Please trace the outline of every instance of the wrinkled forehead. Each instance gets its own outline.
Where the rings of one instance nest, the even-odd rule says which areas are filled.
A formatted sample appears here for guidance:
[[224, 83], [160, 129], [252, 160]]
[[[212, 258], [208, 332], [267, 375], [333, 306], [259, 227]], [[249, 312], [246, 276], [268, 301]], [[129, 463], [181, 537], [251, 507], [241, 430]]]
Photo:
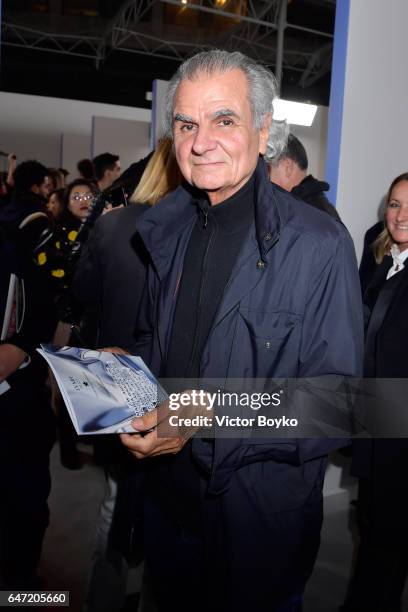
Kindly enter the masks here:
[[173, 116], [178, 107], [189, 104], [196, 105], [205, 100], [214, 101], [215, 105], [218, 99], [224, 103], [229, 102], [240, 109], [248, 104], [251, 110], [251, 100], [248, 80], [244, 72], [239, 68], [233, 68], [225, 71], [215, 70], [210, 71], [204, 70], [198, 71], [191, 75], [187, 75], [180, 82], [176, 88], [173, 103]]

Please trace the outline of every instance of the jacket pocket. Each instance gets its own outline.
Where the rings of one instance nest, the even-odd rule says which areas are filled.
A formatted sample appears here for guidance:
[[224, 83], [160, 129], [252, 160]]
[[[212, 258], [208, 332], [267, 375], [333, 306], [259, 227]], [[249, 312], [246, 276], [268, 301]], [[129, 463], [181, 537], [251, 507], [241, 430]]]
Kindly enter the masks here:
[[[240, 309], [238, 314], [239, 318], [235, 343], [236, 359], [239, 360], [238, 352], [245, 353], [247, 364], [245, 368], [245, 377], [287, 377], [296, 375], [299, 337], [299, 316], [288, 312], [270, 312], [245, 309]], [[250, 357], [245, 351], [245, 346], [249, 349]]]
[[261, 462], [250, 465], [246, 475], [252, 491], [252, 498], [263, 514], [271, 514], [293, 510], [301, 507], [310, 502], [321, 502], [322, 498], [323, 475], [325, 464], [323, 460], [318, 459], [299, 466], [293, 466], [282, 463], [276, 463], [272, 461]]

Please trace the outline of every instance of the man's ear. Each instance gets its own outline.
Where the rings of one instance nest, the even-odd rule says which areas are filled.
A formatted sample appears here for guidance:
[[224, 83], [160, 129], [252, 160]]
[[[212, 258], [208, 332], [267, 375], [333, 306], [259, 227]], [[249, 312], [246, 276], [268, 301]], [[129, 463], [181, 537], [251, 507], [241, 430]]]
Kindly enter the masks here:
[[285, 158], [283, 161], [284, 167], [285, 178], [289, 179], [292, 177], [294, 170], [294, 162], [293, 160], [289, 158]]
[[269, 114], [265, 115], [263, 125], [260, 130], [259, 143], [259, 152], [261, 155], [265, 154], [269, 137], [269, 133], [272, 120], [272, 113], [267, 113]]

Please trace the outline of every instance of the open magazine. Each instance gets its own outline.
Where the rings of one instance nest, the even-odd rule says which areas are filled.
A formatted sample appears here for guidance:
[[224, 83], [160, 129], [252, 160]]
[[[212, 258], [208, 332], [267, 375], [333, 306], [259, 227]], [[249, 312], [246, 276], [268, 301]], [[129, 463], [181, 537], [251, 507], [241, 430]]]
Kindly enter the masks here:
[[48, 363], [54, 375], [77, 433], [81, 435], [133, 432], [136, 431], [130, 426], [131, 420], [153, 410], [167, 399], [167, 395], [140, 357], [127, 355], [116, 354], [83, 348], [69, 347], [55, 348], [49, 345], [41, 345], [41, 349], [37, 349]]

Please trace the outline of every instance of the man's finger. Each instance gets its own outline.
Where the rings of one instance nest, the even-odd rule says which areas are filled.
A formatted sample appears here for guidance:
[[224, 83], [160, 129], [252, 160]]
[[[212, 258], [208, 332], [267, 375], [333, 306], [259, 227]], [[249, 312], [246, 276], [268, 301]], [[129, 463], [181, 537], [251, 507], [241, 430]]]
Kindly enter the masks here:
[[107, 352], [116, 354], [129, 355], [131, 354], [127, 351], [119, 347], [115, 347], [108, 347], [96, 349], [99, 350], [101, 352]]
[[158, 442], [155, 431], [143, 436], [137, 436], [133, 434], [120, 434], [122, 442], [138, 459], [143, 459], [148, 457], [152, 457], [163, 454], [174, 454], [178, 452], [184, 444], [184, 441], [180, 438], [164, 438]]
[[147, 431], [156, 427], [157, 425], [157, 410], [154, 410], [148, 413], [147, 413], [142, 417], [138, 417], [132, 420], [131, 423], [132, 427], [137, 431], [142, 432]]
[[145, 456], [150, 452], [157, 442], [156, 437], [152, 431], [151, 433], [144, 436], [140, 436], [133, 434], [120, 434], [122, 442], [130, 451], [139, 453]]
[[132, 420], [131, 425], [137, 431], [147, 431], [150, 429], [154, 428], [159, 424], [167, 420], [170, 411], [169, 408], [169, 401], [167, 400], [156, 409], [143, 415], [143, 417], [138, 417]]
[[158, 449], [150, 454], [149, 457], [155, 457], [166, 454], [177, 454], [181, 450], [184, 445], [185, 441], [181, 438], [171, 438], [171, 443], [167, 446], [163, 448]]

